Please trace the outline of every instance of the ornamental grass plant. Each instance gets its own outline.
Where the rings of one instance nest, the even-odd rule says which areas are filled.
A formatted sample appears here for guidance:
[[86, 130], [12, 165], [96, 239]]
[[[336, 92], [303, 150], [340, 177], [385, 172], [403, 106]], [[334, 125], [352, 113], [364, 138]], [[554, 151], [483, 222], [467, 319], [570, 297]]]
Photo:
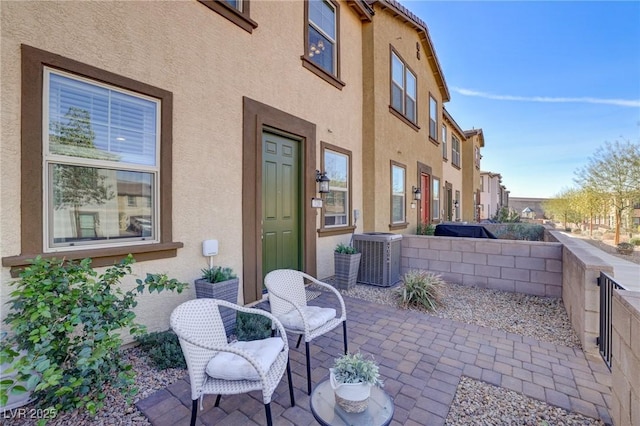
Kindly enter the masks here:
[[426, 310], [430, 312], [435, 310], [442, 305], [442, 291], [445, 283], [441, 276], [427, 271], [417, 270], [411, 270], [403, 275], [401, 286], [395, 291], [401, 306], [405, 308], [413, 307]]

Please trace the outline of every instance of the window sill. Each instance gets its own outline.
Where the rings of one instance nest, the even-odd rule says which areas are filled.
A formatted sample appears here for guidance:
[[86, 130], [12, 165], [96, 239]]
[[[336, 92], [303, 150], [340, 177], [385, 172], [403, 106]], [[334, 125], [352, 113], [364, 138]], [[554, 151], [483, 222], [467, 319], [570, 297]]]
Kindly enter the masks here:
[[197, 0], [202, 4], [225, 18], [249, 33], [252, 33], [253, 29], [257, 28], [258, 24], [247, 15], [222, 2], [211, 0]]
[[317, 230], [318, 236], [322, 237], [352, 233], [355, 231], [356, 227], [354, 226], [346, 226], [348, 227], [330, 228], [321, 228]]
[[23, 268], [31, 264], [31, 260], [38, 256], [45, 258], [62, 258], [70, 260], [78, 260], [86, 258], [91, 258], [93, 267], [109, 266], [120, 261], [129, 254], [132, 254], [137, 262], [175, 257], [178, 249], [185, 245], [181, 242], [172, 242], [154, 244], [103, 248], [84, 250], [79, 250], [51, 253], [38, 253], [26, 255], [12, 256], [2, 258], [2, 266], [7, 267], [11, 267], [11, 275], [15, 278]]
[[434, 145], [439, 146], [440, 144], [437, 140], [430, 136], [429, 135], [429, 139]]
[[311, 61], [304, 55], [301, 58], [303, 67], [307, 69], [338, 89], [341, 90], [346, 84], [338, 78], [317, 65]]
[[404, 115], [400, 112], [396, 110], [393, 106], [389, 105], [389, 110], [392, 114], [398, 118], [413, 129], [414, 131], [418, 132], [421, 128], [411, 121]]
[[405, 222], [401, 223], [399, 223], [389, 224], [389, 229], [392, 230], [405, 229], [408, 227], [409, 223]]
[[452, 166], [458, 170], [462, 170], [461, 169], [460, 165], [452, 163]]

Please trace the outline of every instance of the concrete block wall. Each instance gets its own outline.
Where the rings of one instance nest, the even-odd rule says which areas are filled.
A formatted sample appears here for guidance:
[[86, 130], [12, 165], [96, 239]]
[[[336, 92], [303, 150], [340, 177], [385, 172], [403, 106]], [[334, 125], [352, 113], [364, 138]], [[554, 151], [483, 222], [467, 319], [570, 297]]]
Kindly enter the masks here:
[[616, 426], [640, 425], [640, 292], [635, 292], [615, 290], [613, 296], [612, 310], [613, 316], [612, 323], [613, 327], [612, 344], [612, 401], [611, 414], [613, 422]]
[[562, 245], [556, 242], [545, 242], [502, 240], [414, 235], [403, 235], [401, 261], [402, 273], [412, 269], [428, 270], [441, 275], [446, 281], [460, 284], [540, 296], [562, 297], [563, 270], [562, 263]]
[[552, 231], [548, 233], [549, 242], [555, 240], [562, 244], [562, 267], [563, 273], [562, 296], [564, 305], [575, 332], [580, 340], [583, 350], [590, 354], [600, 356], [596, 340], [599, 334], [599, 288], [596, 281], [602, 271], [613, 276], [613, 267], [584, 249], [576, 240], [557, 231]]

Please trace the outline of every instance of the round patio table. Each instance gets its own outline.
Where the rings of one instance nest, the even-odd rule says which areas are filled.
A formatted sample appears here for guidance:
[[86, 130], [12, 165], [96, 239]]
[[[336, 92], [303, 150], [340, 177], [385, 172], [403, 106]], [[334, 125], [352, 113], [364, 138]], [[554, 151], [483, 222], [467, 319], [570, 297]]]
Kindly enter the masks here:
[[338, 406], [335, 401], [334, 391], [331, 386], [329, 380], [325, 380], [316, 386], [313, 391], [310, 400], [311, 411], [316, 420], [323, 426], [384, 426], [389, 425], [392, 419], [394, 411], [394, 405], [392, 400], [388, 394], [380, 388], [375, 386], [371, 387], [371, 393], [367, 409], [361, 413], [348, 413]]

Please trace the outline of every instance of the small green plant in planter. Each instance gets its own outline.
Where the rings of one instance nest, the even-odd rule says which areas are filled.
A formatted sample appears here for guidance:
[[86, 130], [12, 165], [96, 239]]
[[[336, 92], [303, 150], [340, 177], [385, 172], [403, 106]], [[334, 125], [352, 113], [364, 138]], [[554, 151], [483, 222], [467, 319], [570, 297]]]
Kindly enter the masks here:
[[[195, 280], [196, 298], [211, 298], [223, 300], [236, 304], [238, 303], [239, 280], [231, 268], [218, 266], [211, 266], [201, 270], [202, 275], [200, 279]], [[235, 334], [236, 322], [236, 311], [226, 307], [220, 307], [220, 311], [225, 327], [225, 331], [229, 337]]]
[[417, 225], [416, 234], [419, 235], [434, 235], [435, 231], [435, 226], [432, 224], [420, 223]]
[[237, 317], [236, 329], [237, 339], [240, 341], [247, 341], [258, 340], [270, 337], [272, 328], [271, 320], [264, 316], [245, 312], [238, 312]]
[[335, 269], [336, 287], [340, 289], [348, 290], [352, 288], [356, 285], [361, 255], [355, 247], [341, 243], [334, 248], [334, 263]]
[[360, 352], [353, 354], [346, 354], [336, 359], [333, 366], [330, 370], [330, 380], [332, 388], [334, 389], [336, 401], [341, 408], [350, 413], [358, 413], [364, 411], [367, 407], [371, 386], [383, 386], [382, 380], [380, 379], [379, 368], [373, 357], [367, 360]]
[[[123, 292], [120, 288], [121, 279], [132, 272], [133, 257], [130, 255], [121, 262], [109, 268], [100, 276], [91, 266], [91, 258], [78, 262], [37, 258], [21, 272], [18, 280], [10, 283], [17, 288], [11, 292], [10, 311], [4, 321], [13, 331], [0, 345], [0, 363], [9, 363], [17, 374], [12, 378], [4, 379], [0, 388], [0, 401], [5, 405], [9, 395], [31, 390], [42, 408], [51, 407], [59, 411], [69, 411], [77, 408], [86, 409], [93, 415], [104, 405], [103, 387], [108, 384], [121, 389], [128, 398], [136, 392], [132, 387], [135, 374], [118, 353], [123, 342], [118, 331], [128, 329], [133, 336], [144, 333], [145, 327], [136, 323], [133, 309], [137, 304], [136, 297], [146, 289], [150, 292], [169, 290], [180, 293], [188, 286], [163, 274], [147, 274], [145, 280], [137, 279], [136, 289]], [[26, 388], [21, 386], [19, 382], [26, 382]], [[24, 351], [25, 356], [20, 357], [19, 351]]]
[[406, 308], [411, 307], [416, 307], [432, 311], [442, 305], [441, 297], [442, 289], [445, 283], [440, 276], [427, 271], [413, 270], [406, 273], [402, 276], [402, 285], [395, 291], [401, 305]]

